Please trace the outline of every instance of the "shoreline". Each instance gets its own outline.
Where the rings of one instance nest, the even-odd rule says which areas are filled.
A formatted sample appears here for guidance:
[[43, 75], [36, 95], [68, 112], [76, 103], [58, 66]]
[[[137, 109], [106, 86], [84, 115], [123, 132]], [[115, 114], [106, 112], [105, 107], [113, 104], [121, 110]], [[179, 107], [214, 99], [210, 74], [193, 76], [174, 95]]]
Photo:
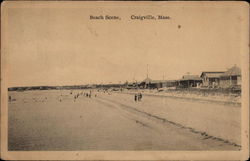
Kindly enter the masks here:
[[[184, 92], [172, 91], [166, 92], [148, 91], [141, 90], [137, 91], [131, 91], [127, 90], [129, 91], [109, 91], [111, 92], [119, 94], [128, 94], [133, 95], [139, 93], [137, 92], [141, 92], [144, 96], [161, 97], [165, 97], [170, 98], [183, 100], [196, 101], [206, 103], [211, 103], [228, 105], [233, 106], [241, 107], [241, 98], [234, 99], [236, 98], [234, 96], [226, 95], [217, 95], [217, 97], [214, 97], [214, 96], [210, 94], [202, 95], [196, 94], [189, 92]], [[35, 91], [33, 90], [27, 90], [23, 91], [7, 91], [10, 92], [22, 92]], [[92, 90], [90, 89], [62, 89], [65, 90]], [[47, 91], [45, 90], [35, 90], [38, 91]], [[53, 90], [57, 90], [59, 89], [55, 89]], [[52, 89], [47, 89], [50, 90]]]
[[[183, 96], [171, 95], [168, 93], [146, 93], [145, 91], [141, 93], [146, 96], [159, 97], [163, 97], [174, 98], [186, 100], [195, 101], [210, 103], [223, 104], [230, 105], [234, 106], [241, 107], [241, 102], [235, 101], [221, 100], [217, 100], [212, 98], [208, 96], [206, 100], [206, 98], [201, 98], [197, 96]], [[137, 93], [139, 92], [130, 91], [132, 92], [116, 92], [114, 93], [125, 94], [130, 94], [132, 95]]]

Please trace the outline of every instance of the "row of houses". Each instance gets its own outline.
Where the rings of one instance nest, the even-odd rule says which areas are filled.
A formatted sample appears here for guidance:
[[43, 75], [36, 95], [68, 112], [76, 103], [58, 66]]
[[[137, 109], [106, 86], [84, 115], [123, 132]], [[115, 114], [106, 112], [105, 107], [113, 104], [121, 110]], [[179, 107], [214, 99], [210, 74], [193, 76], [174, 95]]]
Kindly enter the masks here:
[[143, 81], [137, 84], [136, 85], [141, 88], [153, 88], [174, 87], [186, 88], [193, 87], [200, 87], [213, 88], [218, 87], [225, 88], [236, 87], [236, 86], [240, 87], [241, 85], [241, 70], [238, 66], [234, 66], [232, 67], [226, 71], [206, 71], [202, 72], [200, 75], [185, 75], [181, 77], [183, 78], [176, 80], [153, 80], [149, 78], [144, 79]]

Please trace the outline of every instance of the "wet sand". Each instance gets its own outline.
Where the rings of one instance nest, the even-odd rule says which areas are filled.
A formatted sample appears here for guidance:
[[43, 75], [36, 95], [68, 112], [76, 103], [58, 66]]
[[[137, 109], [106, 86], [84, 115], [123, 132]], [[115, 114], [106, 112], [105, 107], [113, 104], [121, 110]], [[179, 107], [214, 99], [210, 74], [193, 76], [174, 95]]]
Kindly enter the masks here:
[[[91, 99], [81, 94], [74, 100], [74, 96], [82, 92], [87, 92], [82, 90], [75, 90], [71, 95], [69, 90], [47, 90], [41, 91], [8, 92], [14, 101], [9, 102], [9, 132], [8, 136], [9, 150], [39, 150], [62, 151], [79, 150], [236, 150], [240, 149], [240, 114], [240, 107], [221, 107], [222, 105], [215, 106], [214, 104], [195, 104], [198, 102], [169, 98], [158, 98], [147, 96], [143, 97], [142, 102], [134, 102], [132, 95], [113, 93], [109, 94], [99, 92], [93, 93]], [[97, 93], [97, 97], [93, 96]]]

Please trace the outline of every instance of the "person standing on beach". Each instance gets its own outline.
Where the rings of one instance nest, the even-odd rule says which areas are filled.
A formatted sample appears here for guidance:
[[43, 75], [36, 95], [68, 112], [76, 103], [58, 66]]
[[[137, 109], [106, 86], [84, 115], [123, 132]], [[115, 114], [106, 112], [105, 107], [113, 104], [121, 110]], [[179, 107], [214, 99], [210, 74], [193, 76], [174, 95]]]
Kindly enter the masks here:
[[140, 102], [142, 98], [142, 94], [140, 93], [139, 93], [139, 100]]
[[135, 94], [134, 99], [136, 103], [137, 100], [137, 94]]
[[89, 94], [89, 98], [91, 98], [92, 91], [90, 90]]
[[137, 93], [137, 100], [140, 101], [140, 95], [141, 94]]

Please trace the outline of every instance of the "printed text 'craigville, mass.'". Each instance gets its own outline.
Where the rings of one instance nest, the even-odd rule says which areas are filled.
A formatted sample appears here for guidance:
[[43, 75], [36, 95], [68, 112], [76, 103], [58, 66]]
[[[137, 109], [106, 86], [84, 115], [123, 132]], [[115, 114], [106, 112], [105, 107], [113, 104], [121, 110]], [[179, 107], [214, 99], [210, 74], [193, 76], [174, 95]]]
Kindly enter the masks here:
[[[134, 15], [131, 15], [125, 18], [127, 18], [131, 20], [167, 20], [171, 19], [171, 17], [166, 15], [138, 15], [132, 14]], [[90, 15], [89, 18], [91, 20], [121, 20], [122, 18], [120, 16], [108, 15]]]

